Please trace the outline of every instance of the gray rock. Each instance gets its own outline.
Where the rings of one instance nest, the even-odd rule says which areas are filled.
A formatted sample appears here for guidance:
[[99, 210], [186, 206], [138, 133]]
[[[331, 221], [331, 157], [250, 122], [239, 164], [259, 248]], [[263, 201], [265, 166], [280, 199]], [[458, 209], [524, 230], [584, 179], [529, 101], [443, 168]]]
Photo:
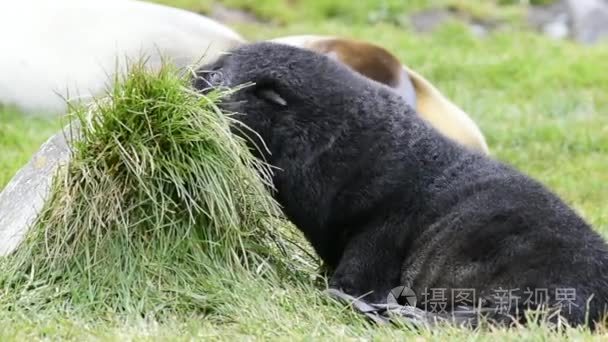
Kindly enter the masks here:
[[59, 167], [67, 162], [72, 154], [68, 142], [77, 134], [76, 126], [69, 126], [46, 141], [22, 169], [21, 168], [0, 194], [0, 255], [5, 255], [13, 251], [21, 241], [25, 233], [34, 222], [48, 197], [53, 178]]
[[567, 14], [561, 14], [555, 18], [555, 20], [544, 25], [542, 30], [544, 34], [552, 38], [557, 39], [565, 39], [570, 35], [569, 18]]
[[448, 10], [440, 9], [431, 9], [416, 13], [410, 16], [410, 21], [415, 31], [423, 33], [427, 33], [433, 31], [445, 23], [453, 19], [453, 15]]
[[499, 23], [490, 18], [478, 19], [472, 18], [469, 14], [456, 10], [448, 8], [447, 9], [435, 8], [421, 11], [413, 14], [409, 17], [409, 21], [415, 31], [422, 33], [427, 33], [432, 32], [441, 26], [451, 21], [457, 21], [467, 24], [470, 30], [473, 35], [481, 38], [486, 36], [498, 27]]
[[567, 2], [572, 22], [572, 35], [575, 40], [585, 44], [593, 44], [608, 38], [608, 0], [567, 0]]
[[538, 30], [550, 37], [558, 39], [569, 37], [580, 43], [589, 44], [597, 43], [608, 38], [608, 0], [562, 0], [546, 6], [537, 6], [531, 7], [528, 17], [529, 23]]
[[209, 12], [210, 17], [224, 23], [229, 24], [241, 23], [252, 24], [261, 24], [265, 22], [259, 18], [255, 15], [249, 12], [240, 9], [230, 8], [216, 2], [212, 7], [210, 13]]
[[535, 6], [531, 7], [528, 16], [528, 23], [537, 30], [554, 39], [566, 39], [570, 34], [570, 14], [567, 6], [564, 1], [558, 1], [552, 4], [544, 6]]
[[490, 31], [490, 27], [489, 26], [479, 22], [474, 22], [468, 25], [473, 35], [477, 36], [478, 37], [486, 37]]

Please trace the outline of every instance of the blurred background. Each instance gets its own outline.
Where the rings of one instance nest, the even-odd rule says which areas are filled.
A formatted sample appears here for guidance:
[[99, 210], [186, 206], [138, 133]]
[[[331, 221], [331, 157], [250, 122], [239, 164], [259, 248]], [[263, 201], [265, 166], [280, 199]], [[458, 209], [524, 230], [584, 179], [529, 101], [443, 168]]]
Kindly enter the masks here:
[[571, 38], [585, 44], [595, 44], [608, 36], [608, 2], [604, 0], [491, 0], [485, 1], [463, 0], [417, 0], [409, 1], [387, 0], [374, 1], [370, 0], [357, 1], [341, 0], [268, 0], [264, 1], [240, 0], [213, 1], [209, 0], [152, 0], [156, 2], [188, 9], [230, 24], [264, 24], [282, 27], [296, 23], [310, 22], [319, 23], [330, 20], [352, 25], [390, 24], [394, 26], [420, 33], [431, 32], [448, 22], [458, 22], [466, 26], [477, 36], [484, 36], [496, 30], [507, 30], [530, 29], [555, 39]]

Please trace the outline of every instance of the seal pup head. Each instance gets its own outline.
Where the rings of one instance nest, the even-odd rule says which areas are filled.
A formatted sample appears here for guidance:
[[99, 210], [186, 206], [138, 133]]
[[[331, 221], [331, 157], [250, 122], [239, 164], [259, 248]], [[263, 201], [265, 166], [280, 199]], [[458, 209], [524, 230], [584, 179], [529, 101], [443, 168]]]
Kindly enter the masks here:
[[[344, 65], [324, 55], [313, 51], [275, 43], [263, 42], [243, 46], [222, 57], [212, 64], [200, 67], [193, 87], [203, 92], [218, 88], [236, 89], [223, 99], [220, 106], [224, 110], [237, 113], [237, 119], [257, 134], [247, 136], [257, 144], [260, 138], [275, 155], [284, 155], [291, 146], [285, 146], [284, 141], [296, 142], [301, 141], [300, 145], [321, 146], [338, 130], [346, 125], [362, 108], [376, 108], [381, 103], [393, 102], [396, 108], [414, 113], [410, 107], [388, 87], [360, 75]], [[388, 119], [389, 113], [377, 111], [377, 122]]]

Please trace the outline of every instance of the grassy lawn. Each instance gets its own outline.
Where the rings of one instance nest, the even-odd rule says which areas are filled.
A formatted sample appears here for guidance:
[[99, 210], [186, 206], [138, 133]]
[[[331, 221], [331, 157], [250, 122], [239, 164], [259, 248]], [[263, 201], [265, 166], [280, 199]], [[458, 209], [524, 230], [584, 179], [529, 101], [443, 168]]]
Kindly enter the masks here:
[[[239, 24], [234, 27], [251, 40], [294, 34], [312, 33], [345, 35], [375, 42], [395, 52], [403, 61], [422, 73], [474, 118], [486, 136], [493, 156], [516, 166], [521, 170], [545, 183], [572, 205], [608, 239], [608, 72], [608, 46], [584, 47], [565, 41], [553, 41], [525, 29], [523, 9], [518, 6], [499, 6], [490, 1], [456, 0], [417, 1], [323, 0], [298, 1], [282, 0], [257, 1], [247, 0], [228, 0], [225, 4], [250, 10], [271, 24]], [[571, 329], [560, 335], [540, 326], [510, 330], [475, 331], [447, 328], [430, 331], [413, 332], [399, 326], [374, 326], [349, 310], [327, 300], [320, 292], [323, 280], [302, 278], [277, 281], [260, 280], [254, 272], [239, 272], [234, 285], [221, 291], [223, 302], [210, 312], [172, 317], [159, 322], [143, 319], [119, 319], [103, 316], [98, 321], [61, 314], [0, 312], [0, 341], [46, 338], [129, 340], [268, 338], [279, 339], [380, 339], [415, 338], [422, 340], [537, 340], [542, 341], [563, 338], [605, 340], [607, 332], [592, 333]], [[63, 123], [57, 118], [36, 118], [24, 116], [12, 109], [0, 107], [0, 190], [30, 156]], [[496, 31], [483, 38], [475, 37], [463, 23], [450, 23], [429, 34], [416, 34], [401, 18], [406, 11], [426, 8], [430, 6], [447, 6], [473, 17], [491, 16], [513, 28]], [[204, 12], [211, 8], [210, 0], [158, 0], [160, 2]], [[231, 270], [227, 270], [217, 278], [236, 277]]]

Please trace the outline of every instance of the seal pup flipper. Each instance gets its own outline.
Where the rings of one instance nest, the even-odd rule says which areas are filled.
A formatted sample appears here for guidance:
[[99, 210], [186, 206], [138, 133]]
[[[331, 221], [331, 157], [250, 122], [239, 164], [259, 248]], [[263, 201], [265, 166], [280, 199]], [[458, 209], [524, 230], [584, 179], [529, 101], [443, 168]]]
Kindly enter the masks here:
[[350, 306], [354, 309], [366, 316], [375, 323], [380, 324], [384, 324], [389, 323], [388, 317], [382, 316], [383, 308], [371, 305], [365, 301], [359, 298], [354, 297], [340, 290], [332, 288], [327, 289], [323, 292], [333, 299], [339, 302]]
[[476, 316], [470, 314], [462, 315], [455, 313], [453, 317], [446, 315], [440, 315], [429, 312], [413, 306], [394, 304], [377, 304], [369, 303], [361, 298], [354, 297], [338, 289], [333, 288], [329, 288], [323, 292], [333, 299], [341, 303], [348, 305], [375, 323], [381, 325], [389, 323], [404, 324], [415, 329], [427, 329], [441, 323], [454, 323], [458, 325], [470, 324], [476, 326]]

